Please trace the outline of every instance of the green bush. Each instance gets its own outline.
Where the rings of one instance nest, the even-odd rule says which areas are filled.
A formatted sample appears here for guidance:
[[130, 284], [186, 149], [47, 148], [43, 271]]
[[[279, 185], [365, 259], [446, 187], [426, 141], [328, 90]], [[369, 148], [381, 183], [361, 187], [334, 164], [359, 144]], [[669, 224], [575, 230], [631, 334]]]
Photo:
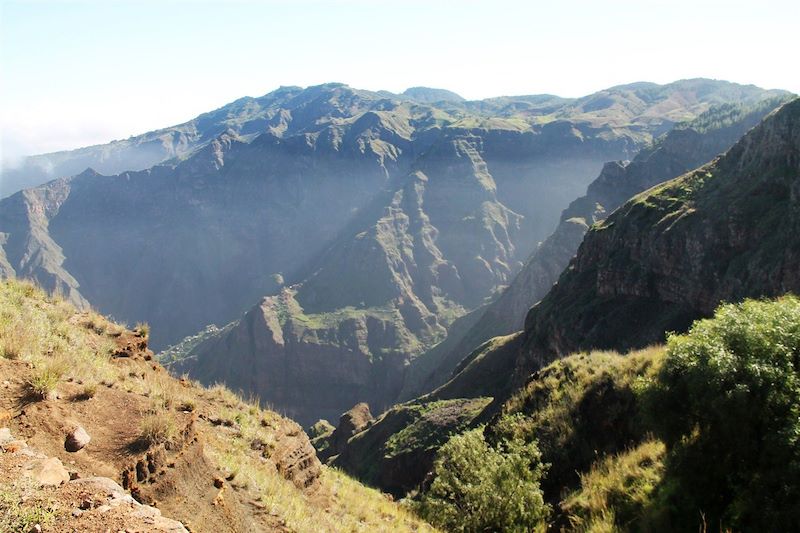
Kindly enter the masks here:
[[435, 478], [428, 491], [422, 495], [418, 510], [423, 517], [436, 526], [446, 530], [470, 532], [487, 531], [527, 532], [542, 527], [549, 513], [549, 507], [545, 505], [539, 483], [545, 468], [535, 443], [526, 444], [519, 440], [505, 441], [496, 448], [489, 446], [484, 439], [483, 432], [480, 428], [453, 437], [439, 450], [434, 466]]
[[788, 296], [772, 302], [750, 300], [740, 304], [720, 306], [713, 318], [696, 322], [688, 334], [669, 336], [666, 360], [648, 394], [648, 404], [653, 426], [667, 446], [668, 451], [662, 497], [676, 527], [695, 527], [702, 521], [712, 528], [752, 531], [787, 531], [800, 529], [800, 371], [800, 299]]

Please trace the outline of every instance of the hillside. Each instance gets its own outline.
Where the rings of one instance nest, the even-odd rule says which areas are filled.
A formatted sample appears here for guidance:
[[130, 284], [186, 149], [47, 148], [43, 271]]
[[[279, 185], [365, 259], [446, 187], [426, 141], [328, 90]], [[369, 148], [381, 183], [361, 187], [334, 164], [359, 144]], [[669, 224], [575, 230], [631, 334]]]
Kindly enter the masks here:
[[147, 327], [141, 326], [132, 331], [108, 321], [94, 312], [80, 312], [60, 298], [50, 298], [29, 283], [6, 280], [0, 284], [0, 475], [0, 530], [27, 532], [38, 523], [44, 531], [104, 531], [110, 530], [187, 531], [380, 531], [420, 531], [432, 529], [375, 491], [366, 488], [319, 463], [305, 433], [296, 423], [241, 399], [221, 385], [207, 389], [187, 379], [170, 378], [147, 347]]
[[[726, 153], [715, 161], [635, 196], [604, 221], [590, 228], [577, 254], [551, 291], [529, 311], [524, 331], [487, 341], [459, 364], [452, 379], [428, 395], [416, 399], [411, 404], [493, 397], [482, 413], [469, 415], [476, 424], [517, 408], [519, 391], [543, 385], [549, 362], [575, 353], [601, 349], [626, 351], [664, 342], [666, 331], [685, 331], [694, 320], [711, 315], [719, 303], [750, 298], [773, 297], [798, 290], [797, 182], [800, 171], [800, 100], [794, 99], [762, 120]], [[348, 442], [348, 446], [377, 437], [381, 447], [404, 431], [405, 425], [389, 429], [380, 419]], [[574, 459], [552, 464], [549, 476], [563, 468], [571, 476], [590, 466], [587, 462], [577, 469]], [[581, 443], [596, 434], [623, 435], [620, 429], [596, 428], [581, 438]], [[552, 386], [556, 401], [567, 391], [563, 383]], [[603, 377], [602, 368], [592, 368], [588, 374]], [[540, 449], [546, 458], [549, 447], [540, 440]], [[358, 473], [370, 468], [363, 465], [350, 471]], [[529, 413], [535, 417], [540, 408], [531, 407]], [[546, 495], [549, 477], [542, 480]], [[562, 442], [552, 450], [564, 451]], [[393, 479], [384, 484], [392, 488]]]
[[[591, 175], [591, 168], [599, 168], [597, 156], [633, 142], [648, 126], [634, 126], [634, 117], [630, 128], [601, 133], [605, 128], [584, 130], [579, 122], [568, 128], [558, 119], [517, 132], [492, 124], [466, 130], [461, 120], [432, 134], [425, 149], [416, 149], [422, 137], [418, 131], [410, 133], [410, 148], [392, 141], [397, 165], [385, 167], [390, 176], [383, 188], [342, 228], [328, 246], [290, 275], [283, 270], [285, 284], [237, 320], [190, 350], [172, 350], [165, 357], [182, 360], [174, 365], [175, 371], [187, 371], [207, 384], [221, 379], [235, 388], [257, 394], [306, 425], [322, 417], [333, 419], [356, 402], [367, 401], [378, 412], [392, 404], [402, 388], [407, 363], [441, 339], [454, 319], [475, 308], [509, 282], [555, 218], [557, 203], [565, 204], [577, 188], [576, 177]], [[384, 138], [394, 125], [387, 116], [368, 113], [353, 123], [376, 126], [372, 131]], [[407, 163], [407, 174], [391, 176], [391, 170]], [[420, 150], [412, 159], [403, 159], [409, 150]]]
[[471, 325], [458, 324], [448, 332], [447, 339], [415, 360], [411, 366], [400, 398], [405, 399], [432, 390], [446, 381], [465, 354], [492, 337], [506, 335], [523, 329], [526, 312], [549, 291], [576, 252], [588, 228], [605, 218], [631, 197], [659, 183], [678, 176], [711, 160], [728, 149], [771, 111], [790, 99], [782, 97], [747, 106], [728, 104], [714, 107], [690, 122], [678, 125], [651, 146], [644, 149], [630, 162], [611, 162], [606, 164], [600, 174], [588, 187], [585, 195], [575, 200], [562, 212], [559, 224], [551, 235], [539, 245], [510, 284], [494, 301], [471, 313], [462, 322], [476, 322]]
[[[563, 207], [582, 192], [604, 161], [629, 157], [680, 117], [690, 118], [721, 101], [754, 102], [773, 94], [757, 88], [707, 80], [687, 80], [664, 86], [641, 84], [610, 89], [603, 100], [566, 102], [548, 97], [525, 97], [477, 102], [443, 102], [432, 105], [386, 94], [361, 91], [339, 84], [275, 91], [257, 103], [242, 102], [213, 116], [226, 117], [225, 131], [183, 155], [143, 171], [104, 176], [90, 170], [12, 195], [0, 202], [0, 275], [30, 278], [85, 309], [89, 305], [121, 320], [152, 323], [151, 345], [159, 351], [214, 324], [224, 331], [212, 334], [190, 354], [172, 352], [169, 359], [186, 359], [175, 366], [210, 385], [222, 379], [245, 394], [254, 393], [307, 424], [321, 417], [335, 417], [358, 401], [369, 401], [377, 412], [390, 405], [400, 393], [407, 363], [442, 339], [451, 323], [508, 285], [537, 244], [551, 232]], [[275, 112], [268, 126], [261, 115]]]
[[799, 290], [798, 253], [797, 179], [800, 174], [800, 100], [794, 99], [766, 118], [716, 161], [638, 195], [588, 233], [575, 258], [552, 291], [526, 316], [524, 356], [518, 361], [518, 376], [548, 354], [558, 355], [586, 347], [627, 349], [662, 340], [665, 331], [683, 331], [693, 319], [709, 315], [720, 301], [738, 301], [746, 297], [770, 297]]

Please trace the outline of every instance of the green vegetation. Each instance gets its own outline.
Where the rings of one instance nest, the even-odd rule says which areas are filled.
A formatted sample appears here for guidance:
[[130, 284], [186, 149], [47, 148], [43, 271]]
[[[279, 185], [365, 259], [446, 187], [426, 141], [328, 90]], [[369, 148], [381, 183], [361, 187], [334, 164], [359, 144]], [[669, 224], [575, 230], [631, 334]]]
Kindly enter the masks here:
[[0, 492], [0, 531], [7, 533], [30, 533], [37, 524], [43, 528], [47, 529], [55, 522], [56, 512], [55, 505], [51, 501], [26, 496], [26, 487], [15, 484], [4, 488]]
[[327, 451], [330, 446], [330, 438], [336, 428], [329, 422], [323, 419], [318, 421], [310, 427], [307, 431], [312, 444], [317, 451], [319, 457], [323, 457], [323, 453]]
[[[481, 488], [486, 480], [466, 477], [491, 467], [470, 464], [473, 459], [498, 453], [508, 456], [515, 445], [535, 445], [540, 451], [532, 469], [508, 483], [510, 487], [535, 481], [535, 490], [554, 510], [554, 523], [575, 531], [632, 531], [714, 529], [740, 531], [795, 531], [800, 524], [800, 416], [800, 298], [787, 296], [771, 301], [748, 300], [740, 304], [719, 306], [713, 318], [697, 321], [686, 335], [670, 335], [666, 348], [656, 347], [623, 356], [610, 352], [578, 354], [553, 363], [533, 375], [528, 385], [511, 398], [483, 433], [470, 431], [452, 439], [438, 453], [433, 484], [420, 496], [419, 513], [448, 530], [479, 530], [473, 515], [482, 513]], [[527, 517], [529, 529], [541, 522]], [[493, 524], [490, 528], [512, 527]]]
[[564, 489], [575, 489], [581, 481], [578, 472], [587, 472], [598, 458], [621, 452], [641, 442], [646, 436], [646, 429], [641, 422], [641, 403], [637, 392], [646, 378], [656, 373], [663, 358], [663, 348], [653, 347], [624, 356], [613, 352], [597, 352], [578, 354], [553, 363], [534, 375], [528, 385], [508, 401], [503, 409], [503, 415], [488, 430], [491, 440], [500, 442], [516, 438], [538, 442], [545, 462], [552, 465], [542, 482], [549, 501], [556, 502]]
[[168, 367], [189, 357], [193, 350], [199, 345], [205, 341], [215, 336], [220, 335], [234, 327], [235, 323], [231, 323], [219, 329], [217, 326], [212, 324], [208, 325], [201, 331], [191, 336], [186, 337], [176, 344], [169, 347], [157, 354], [157, 358], [161, 364]]
[[580, 488], [568, 496], [560, 505], [561, 509], [572, 531], [608, 532], [635, 529], [652, 504], [655, 491], [663, 474], [663, 458], [665, 450], [663, 443], [656, 440], [648, 440], [634, 448], [615, 455], [608, 456], [594, 464], [589, 472], [581, 474]]
[[492, 531], [524, 532], [531, 531], [533, 525], [543, 528], [549, 509], [544, 503], [539, 481], [546, 467], [541, 461], [541, 457], [535, 443], [525, 443], [519, 440], [508, 441], [496, 448], [488, 445], [483, 436], [482, 427], [451, 438], [439, 451], [434, 467], [435, 479], [429, 490], [425, 493], [417, 507], [419, 513], [433, 524], [449, 531], [462, 531], [469, 532]]
[[737, 530], [784, 531], [797, 529], [800, 523], [800, 418], [800, 298], [787, 296], [774, 301], [746, 301], [740, 304], [720, 306], [713, 319], [697, 321], [687, 335], [672, 335], [668, 341], [668, 355], [648, 395], [652, 424], [668, 448], [663, 498], [673, 521], [678, 524], [695, 525], [700, 512], [707, 523]]
[[393, 434], [385, 444], [384, 449], [387, 457], [392, 457], [414, 450], [425, 450], [436, 449], [446, 442], [450, 436], [463, 432], [469, 427], [473, 421], [491, 401], [491, 398], [479, 398], [475, 399], [463, 399], [445, 400], [419, 404], [408, 404], [404, 406], [412, 415], [412, 422], [399, 431]]

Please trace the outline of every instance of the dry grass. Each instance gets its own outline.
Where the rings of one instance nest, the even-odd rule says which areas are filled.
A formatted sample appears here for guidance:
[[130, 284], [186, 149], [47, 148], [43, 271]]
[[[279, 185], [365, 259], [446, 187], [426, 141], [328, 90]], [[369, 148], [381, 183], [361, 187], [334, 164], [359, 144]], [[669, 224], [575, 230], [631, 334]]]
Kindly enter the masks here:
[[145, 338], [149, 338], [150, 328], [149, 324], [143, 322], [139, 322], [134, 326], [134, 331], [140, 335]]
[[[8, 280], [0, 283], [0, 354], [5, 358], [26, 361], [34, 367], [34, 374], [30, 381], [30, 386], [37, 394], [50, 392], [55, 389], [60, 381], [67, 380], [83, 381], [100, 380], [115, 381], [118, 376], [110, 364], [109, 357], [115, 347], [112, 340], [97, 334], [98, 329], [105, 331], [108, 321], [95, 313], [78, 313], [72, 306], [60, 299], [50, 297], [27, 281]], [[84, 328], [76, 327], [83, 318]]]
[[245, 400], [221, 385], [216, 385], [207, 391], [207, 395], [220, 403], [211, 417], [232, 422], [236, 431], [209, 440], [207, 449], [220, 467], [229, 473], [238, 485], [250, 488], [260, 494], [260, 501], [268, 511], [283, 519], [290, 530], [300, 532], [335, 531], [370, 531], [383, 532], [406, 531], [435, 531], [432, 527], [378, 491], [368, 488], [337, 470], [324, 467], [319, 486], [313, 494], [305, 494], [296, 488], [292, 482], [283, 478], [271, 464], [264, 462], [260, 449], [275, 447], [275, 430], [282, 422], [280, 416], [271, 411], [261, 409], [255, 399]]
[[581, 475], [581, 487], [565, 499], [561, 504], [573, 531], [609, 532], [624, 529], [632, 523], [641, 519], [663, 474], [663, 459], [665, 452], [664, 444], [656, 440], [647, 440], [635, 448], [613, 456], [607, 457], [595, 464], [589, 472]]
[[169, 414], [162, 411], [156, 411], [145, 415], [140, 424], [140, 441], [147, 446], [152, 446], [174, 442], [177, 436], [177, 430], [174, 422], [172, 418]]
[[[318, 487], [310, 493], [302, 492], [263, 457], [277, 446], [276, 438], [286, 423], [278, 414], [260, 407], [256, 398], [245, 400], [221, 384], [207, 389], [188, 379], [180, 381], [162, 372], [136, 370], [122, 360], [112, 361], [111, 355], [116, 349], [116, 339], [125, 330], [95, 312], [79, 312], [58, 297], [50, 297], [30, 283], [12, 280], [0, 282], [0, 357], [27, 361], [32, 367], [31, 387], [43, 397], [67, 380], [82, 387], [76, 395], [86, 400], [98, 394], [99, 384], [114, 385], [121, 391], [149, 398], [151, 407], [141, 415], [138, 436], [141, 443], [148, 446], [169, 444], [178, 438], [177, 411], [198, 411], [200, 417], [220, 422], [219, 430], [206, 431], [206, 452], [219, 467], [234, 475], [234, 484], [250, 489], [291, 531], [432, 531], [431, 527], [379, 492], [368, 488], [334, 470], [324, 469]], [[139, 326], [139, 335], [148, 333]]]
[[84, 383], [80, 392], [79, 397], [82, 400], [88, 400], [96, 396], [98, 388], [98, 384], [93, 381], [92, 382]]
[[56, 519], [57, 508], [54, 502], [49, 499], [38, 494], [31, 481], [24, 478], [6, 486], [0, 488], [0, 531], [10, 533], [26, 533], [33, 531], [37, 524], [47, 531]]
[[46, 399], [50, 394], [55, 391], [59, 383], [67, 370], [67, 364], [65, 360], [61, 358], [52, 358], [54, 359], [44, 361], [35, 366], [31, 377], [28, 382], [28, 386], [32, 393], [42, 399]]

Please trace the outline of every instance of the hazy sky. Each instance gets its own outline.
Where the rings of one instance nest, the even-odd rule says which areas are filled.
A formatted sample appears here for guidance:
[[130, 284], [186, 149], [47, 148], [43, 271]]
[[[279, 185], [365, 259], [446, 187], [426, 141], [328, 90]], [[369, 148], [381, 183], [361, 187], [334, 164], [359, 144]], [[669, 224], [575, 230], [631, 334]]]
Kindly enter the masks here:
[[800, 11], [798, 0], [720, 1], [687, 0], [551, 1], [322, 0], [266, 1], [0, 1], [0, 125], [4, 158], [100, 143], [179, 123], [245, 95], [259, 96], [282, 85], [310, 85], [337, 80], [364, 89], [400, 91], [418, 85], [449, 88], [472, 100], [496, 95], [548, 93], [575, 97], [617, 84], [643, 80], [665, 82], [691, 77], [708, 77], [800, 92], [800, 70], [797, 66]]

